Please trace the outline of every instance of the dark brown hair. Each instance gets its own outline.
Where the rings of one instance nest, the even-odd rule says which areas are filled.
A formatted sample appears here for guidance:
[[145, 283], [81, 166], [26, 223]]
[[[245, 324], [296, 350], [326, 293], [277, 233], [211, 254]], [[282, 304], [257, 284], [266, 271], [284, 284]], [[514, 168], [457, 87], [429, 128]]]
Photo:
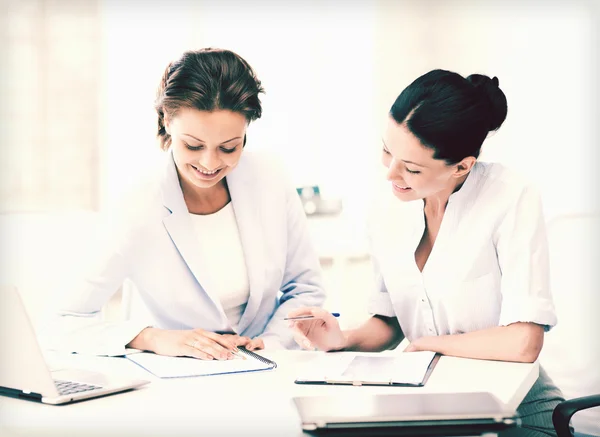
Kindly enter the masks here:
[[415, 80], [398, 96], [389, 113], [398, 124], [405, 123], [410, 132], [417, 137], [424, 146], [434, 150], [434, 158], [444, 160], [449, 164], [454, 164], [469, 156], [478, 157], [483, 143], [489, 132], [499, 129], [507, 115], [507, 99], [499, 85], [498, 78], [477, 74], [473, 74], [465, 78], [456, 73], [438, 69], [425, 74]]
[[171, 139], [165, 128], [165, 115], [170, 118], [174, 117], [180, 108], [194, 108], [202, 111], [227, 110], [243, 114], [249, 122], [260, 118], [262, 110], [259, 93], [264, 93], [261, 83], [248, 63], [238, 55], [231, 51], [219, 49], [206, 48], [194, 51], [187, 51], [177, 60], [168, 65], [163, 75], [157, 94], [155, 106], [158, 116], [158, 131], [157, 135], [162, 149], [166, 150], [170, 147]]

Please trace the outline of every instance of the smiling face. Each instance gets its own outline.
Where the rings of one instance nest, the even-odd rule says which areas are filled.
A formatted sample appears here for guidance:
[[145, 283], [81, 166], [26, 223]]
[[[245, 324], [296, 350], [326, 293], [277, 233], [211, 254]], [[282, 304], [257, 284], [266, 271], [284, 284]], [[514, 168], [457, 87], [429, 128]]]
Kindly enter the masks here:
[[167, 120], [166, 127], [167, 131], [171, 137], [171, 144], [174, 160], [183, 186], [194, 191], [211, 189], [223, 181], [226, 175], [230, 173], [237, 165], [241, 157], [247, 125], [247, 121], [244, 115], [227, 110], [205, 111], [189, 108], [181, 108], [173, 118]]
[[404, 201], [408, 201], [438, 196], [450, 195], [459, 184], [463, 182], [475, 161], [474, 157], [468, 157], [456, 164], [448, 165], [445, 160], [434, 159], [434, 150], [423, 145], [408, 129], [404, 123], [398, 124], [393, 118], [389, 117], [383, 140], [382, 162], [388, 169], [387, 178], [392, 184], [392, 189], [396, 197]]

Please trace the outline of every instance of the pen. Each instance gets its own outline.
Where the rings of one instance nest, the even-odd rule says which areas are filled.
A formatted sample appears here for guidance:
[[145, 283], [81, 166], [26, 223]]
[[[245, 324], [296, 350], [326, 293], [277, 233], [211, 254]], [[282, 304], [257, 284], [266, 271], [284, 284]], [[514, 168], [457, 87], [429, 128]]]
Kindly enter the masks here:
[[[313, 315], [304, 315], [306, 316], [288, 317], [283, 319], [286, 320], [303, 320], [319, 318], [320, 317], [316, 317]], [[338, 318], [336, 317], [340, 317], [340, 313], [331, 313], [332, 316]]]

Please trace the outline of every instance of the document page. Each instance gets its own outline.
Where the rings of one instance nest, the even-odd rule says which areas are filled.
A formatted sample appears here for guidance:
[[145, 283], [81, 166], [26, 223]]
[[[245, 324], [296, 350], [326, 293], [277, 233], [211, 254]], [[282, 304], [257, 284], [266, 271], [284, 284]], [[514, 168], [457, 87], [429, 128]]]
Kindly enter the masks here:
[[164, 378], [202, 376], [230, 373], [235, 373], [270, 369], [272, 366], [262, 362], [250, 356], [238, 357], [234, 359], [225, 361], [211, 360], [212, 361], [183, 357], [171, 357], [158, 355], [150, 353], [140, 353], [126, 357], [136, 363], [157, 377]]
[[428, 370], [435, 356], [435, 352], [421, 351], [419, 352], [405, 352], [393, 354], [383, 354], [371, 353], [367, 354], [341, 353], [325, 354], [310, 362], [297, 379], [297, 382], [344, 382], [348, 383], [357, 382], [380, 384], [395, 384], [420, 385], [424, 380]]

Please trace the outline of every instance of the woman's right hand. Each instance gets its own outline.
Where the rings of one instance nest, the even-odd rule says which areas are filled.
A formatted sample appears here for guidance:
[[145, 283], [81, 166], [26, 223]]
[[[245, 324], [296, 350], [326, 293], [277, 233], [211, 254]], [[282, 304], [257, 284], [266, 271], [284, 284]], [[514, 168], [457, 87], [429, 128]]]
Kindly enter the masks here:
[[173, 356], [184, 356], [207, 360], [227, 360], [233, 358], [238, 346], [244, 346], [250, 343], [252, 339], [232, 334], [218, 334], [201, 329], [187, 330], [164, 330], [156, 328], [146, 328], [127, 345], [129, 347], [153, 352], [160, 355]]
[[295, 333], [294, 337], [296, 342], [304, 349], [312, 350], [316, 347], [318, 350], [325, 351], [340, 350], [347, 347], [347, 337], [341, 329], [337, 320], [333, 315], [321, 308], [302, 308], [291, 311], [287, 316], [289, 317], [310, 316], [314, 316], [314, 319], [290, 321], [290, 326], [294, 329]]

